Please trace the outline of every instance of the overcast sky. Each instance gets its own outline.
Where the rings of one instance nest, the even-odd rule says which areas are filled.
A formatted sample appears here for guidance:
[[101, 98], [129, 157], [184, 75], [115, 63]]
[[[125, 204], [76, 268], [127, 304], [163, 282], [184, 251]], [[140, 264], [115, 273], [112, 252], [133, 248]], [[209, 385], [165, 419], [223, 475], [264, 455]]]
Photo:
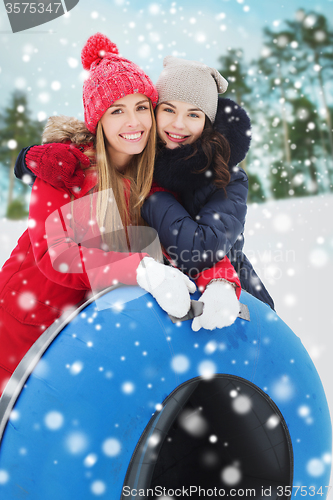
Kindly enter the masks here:
[[105, 34], [117, 44], [121, 53], [144, 68], [155, 82], [162, 68], [163, 57], [170, 54], [184, 58], [202, 61], [222, 71], [217, 59], [226, 53], [228, 47], [242, 48], [248, 61], [259, 56], [262, 45], [262, 30], [264, 26], [280, 28], [284, 19], [293, 19], [298, 9], [313, 10], [325, 14], [329, 19], [333, 19], [333, 0], [293, 0], [279, 1], [255, 0], [182, 0], [175, 2], [168, 0], [80, 0], [79, 4], [66, 15], [48, 23], [13, 35], [3, 3], [0, 3], [0, 108], [8, 103], [10, 94], [15, 87], [28, 91], [30, 107], [34, 117], [44, 118], [52, 114], [65, 114], [82, 118], [82, 86], [83, 74], [80, 57], [83, 44], [90, 35], [99, 31]]

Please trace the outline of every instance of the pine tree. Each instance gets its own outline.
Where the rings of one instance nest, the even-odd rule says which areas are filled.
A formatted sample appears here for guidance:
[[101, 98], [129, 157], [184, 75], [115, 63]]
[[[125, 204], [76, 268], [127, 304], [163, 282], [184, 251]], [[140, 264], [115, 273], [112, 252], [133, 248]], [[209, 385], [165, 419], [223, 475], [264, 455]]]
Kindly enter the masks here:
[[296, 196], [303, 196], [306, 194], [317, 194], [324, 189], [321, 188], [322, 182], [321, 175], [316, 166], [317, 160], [317, 144], [320, 143], [320, 133], [315, 106], [308, 98], [303, 96], [292, 101], [294, 121], [290, 129], [291, 148], [293, 149], [293, 178], [291, 182], [291, 186]]
[[43, 128], [43, 124], [31, 119], [26, 95], [15, 91], [11, 96], [9, 106], [5, 108], [3, 113], [0, 114], [1, 141], [0, 144], [0, 162], [9, 168], [9, 182], [7, 204], [7, 216], [14, 212], [11, 206], [14, 201], [14, 211], [17, 215], [18, 200], [13, 200], [14, 184], [15, 180], [14, 173], [14, 168], [16, 159], [20, 150], [28, 145], [40, 143]]
[[[316, 112], [314, 104], [305, 95], [309, 86], [309, 79], [303, 75], [308, 69], [307, 53], [304, 42], [297, 32], [297, 28], [292, 22], [286, 21], [287, 28], [277, 32], [265, 28], [265, 48], [263, 56], [259, 60], [259, 67], [267, 79], [268, 98], [277, 109], [277, 114], [272, 124], [276, 131], [274, 140], [276, 152], [283, 151], [283, 155], [277, 156], [272, 163], [271, 178], [272, 190], [276, 198], [291, 196], [299, 193], [299, 185], [295, 190], [295, 178], [299, 181], [300, 176], [295, 177], [295, 169], [305, 159], [299, 160], [299, 152], [303, 150], [302, 143], [306, 137], [295, 133], [295, 123], [296, 119], [298, 131], [302, 129], [304, 124], [294, 115], [301, 102], [306, 107], [308, 115]], [[317, 176], [317, 162], [311, 162], [311, 166], [305, 169], [311, 174], [312, 182], [307, 184], [313, 194], [318, 191]], [[317, 137], [317, 132], [321, 132], [320, 125], [311, 130], [312, 135]], [[318, 123], [317, 117], [312, 116], [313, 120]]]
[[[248, 69], [243, 59], [243, 51], [240, 49], [233, 49], [229, 47], [227, 55], [219, 58], [221, 66], [220, 72], [227, 80], [229, 82], [228, 93], [231, 93], [230, 97], [237, 102], [238, 106], [244, 106], [251, 118], [254, 116], [255, 106], [252, 106], [252, 99], [250, 98], [252, 90], [248, 83]], [[265, 199], [264, 191], [261, 182], [260, 178], [257, 174], [250, 172], [247, 166], [247, 158], [241, 162], [240, 167], [242, 168], [247, 172], [249, 180], [249, 185], [248, 202], [263, 202]], [[249, 156], [251, 157], [251, 150], [250, 148]]]
[[[265, 35], [264, 46], [261, 57], [258, 62], [259, 73], [263, 73], [266, 77], [267, 83], [267, 89], [266, 96], [278, 100], [280, 104], [280, 115], [282, 120], [284, 135], [285, 160], [289, 165], [291, 161], [289, 145], [289, 134], [285, 108], [286, 98], [286, 87], [289, 87], [289, 80], [287, 77], [284, 62], [285, 62], [284, 53], [286, 47], [290, 41], [292, 34], [285, 32], [275, 33], [266, 27], [264, 33]], [[277, 93], [278, 94], [277, 98], [273, 95]]]
[[259, 175], [255, 173], [251, 173], [250, 171], [246, 174], [248, 175], [249, 185], [249, 189], [247, 201], [249, 203], [262, 203], [266, 200], [266, 196]]
[[234, 49], [228, 48], [228, 55], [219, 57], [219, 61], [221, 64], [221, 68], [220, 72], [229, 83], [229, 87], [228, 91], [233, 94], [232, 98], [241, 106], [245, 104], [247, 96], [252, 92], [247, 82], [247, 69], [243, 60], [243, 51], [240, 49]]
[[304, 73], [310, 74], [311, 78], [316, 78], [320, 93], [325, 112], [325, 117], [327, 125], [327, 131], [331, 154], [333, 158], [333, 144], [332, 121], [325, 88], [326, 81], [331, 81], [333, 74], [333, 30], [329, 26], [328, 21], [324, 15], [311, 11], [306, 13], [303, 9], [297, 12], [297, 21], [287, 21], [287, 25], [294, 32], [299, 44], [303, 46], [306, 50], [304, 57], [306, 61], [306, 66], [302, 68]]

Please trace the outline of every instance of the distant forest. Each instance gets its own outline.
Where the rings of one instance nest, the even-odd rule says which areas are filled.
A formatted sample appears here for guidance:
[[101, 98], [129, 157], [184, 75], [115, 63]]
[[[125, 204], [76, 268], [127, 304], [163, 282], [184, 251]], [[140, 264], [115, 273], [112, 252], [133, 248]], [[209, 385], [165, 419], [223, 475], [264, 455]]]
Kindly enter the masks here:
[[242, 165], [249, 175], [250, 185], [249, 201], [261, 202], [269, 198], [279, 199], [333, 192], [333, 141], [332, 124], [333, 110], [332, 106], [333, 46], [333, 31], [326, 17], [321, 14], [299, 10], [296, 14], [296, 20], [284, 22], [280, 31], [265, 28], [263, 32], [263, 45], [260, 57], [249, 64], [244, 63], [242, 50], [230, 48], [227, 55], [221, 56], [219, 71], [229, 82], [228, 96], [244, 107], [250, 115], [252, 124], [252, 142], [249, 154]]
[[[245, 108], [250, 116], [252, 124], [252, 141], [249, 153], [241, 165], [249, 175], [249, 202], [259, 203], [272, 198], [276, 199], [333, 193], [333, 134], [332, 130], [333, 110], [332, 99], [333, 91], [333, 30], [325, 16], [311, 11], [298, 10], [294, 20], [284, 20], [281, 30], [265, 28], [263, 32], [263, 46], [259, 58], [247, 64], [241, 49], [229, 48], [219, 59], [219, 70], [229, 83], [228, 92], [222, 97], [229, 97]], [[1, 192], [0, 203], [3, 214], [10, 218], [20, 218], [27, 215], [26, 193], [29, 188], [14, 178], [13, 170], [18, 153], [24, 146], [41, 143], [41, 134], [45, 123], [32, 120], [25, 93], [14, 92], [9, 98], [8, 106], [0, 112], [0, 163], [3, 171], [8, 171], [8, 176], [1, 176]]]

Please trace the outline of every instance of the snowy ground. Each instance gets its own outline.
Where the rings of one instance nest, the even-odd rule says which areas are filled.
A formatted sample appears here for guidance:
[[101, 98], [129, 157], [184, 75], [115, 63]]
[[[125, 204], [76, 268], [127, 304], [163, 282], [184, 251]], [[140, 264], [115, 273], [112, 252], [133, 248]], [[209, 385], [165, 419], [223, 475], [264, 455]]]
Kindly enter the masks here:
[[274, 299], [277, 313], [301, 339], [312, 358], [321, 377], [329, 403], [331, 415], [333, 415], [332, 353], [333, 341], [332, 289], [333, 275], [333, 196], [325, 196], [282, 201], [250, 206], [247, 219], [245, 239], [245, 251]]
[[[333, 350], [333, 314], [332, 293], [333, 271], [333, 196], [327, 196], [281, 201], [249, 206], [245, 238], [246, 243], [245, 251], [274, 299], [277, 313], [301, 339], [312, 358], [322, 379], [332, 415], [333, 413], [332, 354]], [[2, 219], [0, 223], [0, 266], [7, 259], [18, 238], [26, 228], [26, 221], [15, 222]]]

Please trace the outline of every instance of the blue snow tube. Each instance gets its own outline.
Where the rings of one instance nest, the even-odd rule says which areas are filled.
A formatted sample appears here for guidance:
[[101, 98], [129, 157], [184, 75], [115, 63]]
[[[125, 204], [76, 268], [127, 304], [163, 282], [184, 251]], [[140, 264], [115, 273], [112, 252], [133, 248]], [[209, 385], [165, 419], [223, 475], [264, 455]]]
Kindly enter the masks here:
[[331, 448], [331, 424], [325, 395], [318, 373], [300, 340], [269, 307], [243, 291], [240, 299], [249, 309], [250, 321], [238, 318], [232, 326], [221, 330], [192, 332], [190, 320], [174, 324], [152, 297], [136, 287], [122, 286], [102, 294], [86, 303], [67, 319], [55, 322], [33, 346], [12, 377], [0, 401], [1, 432], [0, 463], [0, 498], [6, 500], [20, 499], [47, 500], [90, 500], [98, 497], [113, 500], [130, 498], [250, 496], [254, 498], [288, 498], [295, 495], [325, 498], [329, 485]]

